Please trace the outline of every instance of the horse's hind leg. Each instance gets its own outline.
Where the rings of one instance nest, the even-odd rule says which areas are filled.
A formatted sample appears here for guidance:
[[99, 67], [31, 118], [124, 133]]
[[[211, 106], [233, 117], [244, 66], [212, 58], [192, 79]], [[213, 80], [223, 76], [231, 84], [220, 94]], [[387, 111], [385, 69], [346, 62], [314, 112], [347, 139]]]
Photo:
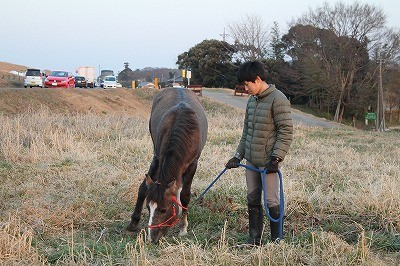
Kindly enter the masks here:
[[131, 221], [129, 224], [126, 228], [126, 230], [131, 231], [136, 231], [139, 223], [143, 206], [144, 201], [146, 197], [147, 188], [145, 179], [144, 179], [139, 188], [138, 195], [134, 211], [131, 216]]

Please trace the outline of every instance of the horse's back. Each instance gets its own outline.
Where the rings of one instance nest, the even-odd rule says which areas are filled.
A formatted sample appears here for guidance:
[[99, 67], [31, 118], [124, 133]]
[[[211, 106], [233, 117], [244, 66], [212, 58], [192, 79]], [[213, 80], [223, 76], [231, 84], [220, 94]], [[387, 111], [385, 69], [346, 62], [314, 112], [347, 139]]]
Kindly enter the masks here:
[[152, 132], [152, 134], [158, 135], [157, 129], [162, 121], [170, 112], [175, 112], [184, 109], [188, 112], [192, 112], [196, 115], [201, 136], [201, 146], [205, 146], [204, 145], [206, 141], [208, 128], [208, 124], [206, 116], [204, 109], [199, 100], [197, 95], [191, 91], [185, 88], [165, 88], [160, 91], [154, 98], [152, 108], [150, 122], [150, 129]]
[[153, 117], [158, 112], [167, 110], [182, 103], [187, 103], [196, 113], [203, 114], [205, 116], [203, 107], [199, 101], [197, 95], [191, 91], [185, 88], [166, 88], [161, 90], [155, 97], [153, 101], [152, 112]]

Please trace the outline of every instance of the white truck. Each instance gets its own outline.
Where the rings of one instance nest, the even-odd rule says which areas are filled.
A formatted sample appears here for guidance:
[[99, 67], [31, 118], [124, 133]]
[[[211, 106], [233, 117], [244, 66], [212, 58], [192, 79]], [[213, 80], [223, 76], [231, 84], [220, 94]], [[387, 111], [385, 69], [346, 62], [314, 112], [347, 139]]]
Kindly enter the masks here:
[[79, 66], [78, 68], [77, 66], [76, 72], [78, 76], [82, 76], [86, 78], [87, 83], [86, 83], [88, 88], [89, 87], [94, 88], [95, 84], [95, 68], [90, 66]]

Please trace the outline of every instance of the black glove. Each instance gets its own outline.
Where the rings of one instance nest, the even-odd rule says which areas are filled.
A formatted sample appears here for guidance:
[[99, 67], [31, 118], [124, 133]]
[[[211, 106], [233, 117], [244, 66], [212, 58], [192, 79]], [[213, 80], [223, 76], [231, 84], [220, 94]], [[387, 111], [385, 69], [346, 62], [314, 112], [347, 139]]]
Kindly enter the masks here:
[[274, 173], [278, 172], [279, 168], [279, 162], [283, 161], [279, 158], [275, 157], [271, 157], [270, 161], [265, 164], [266, 170], [267, 168], [267, 173]]
[[241, 160], [236, 157], [232, 157], [226, 164], [225, 167], [228, 169], [240, 167], [238, 165], [238, 162], [239, 164]]

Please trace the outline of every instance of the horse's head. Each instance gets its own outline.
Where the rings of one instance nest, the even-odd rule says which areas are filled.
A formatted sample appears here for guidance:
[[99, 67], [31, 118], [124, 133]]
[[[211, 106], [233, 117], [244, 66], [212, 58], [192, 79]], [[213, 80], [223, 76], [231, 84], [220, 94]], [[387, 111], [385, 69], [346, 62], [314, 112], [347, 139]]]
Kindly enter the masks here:
[[168, 184], [163, 184], [159, 182], [153, 182], [151, 178], [146, 175], [146, 182], [148, 189], [148, 194], [146, 198], [147, 207], [149, 212], [148, 233], [148, 240], [154, 243], [158, 243], [159, 239], [165, 235], [169, 229], [169, 228], [174, 226], [179, 220], [178, 216], [180, 204], [176, 198], [177, 189], [175, 180]]

